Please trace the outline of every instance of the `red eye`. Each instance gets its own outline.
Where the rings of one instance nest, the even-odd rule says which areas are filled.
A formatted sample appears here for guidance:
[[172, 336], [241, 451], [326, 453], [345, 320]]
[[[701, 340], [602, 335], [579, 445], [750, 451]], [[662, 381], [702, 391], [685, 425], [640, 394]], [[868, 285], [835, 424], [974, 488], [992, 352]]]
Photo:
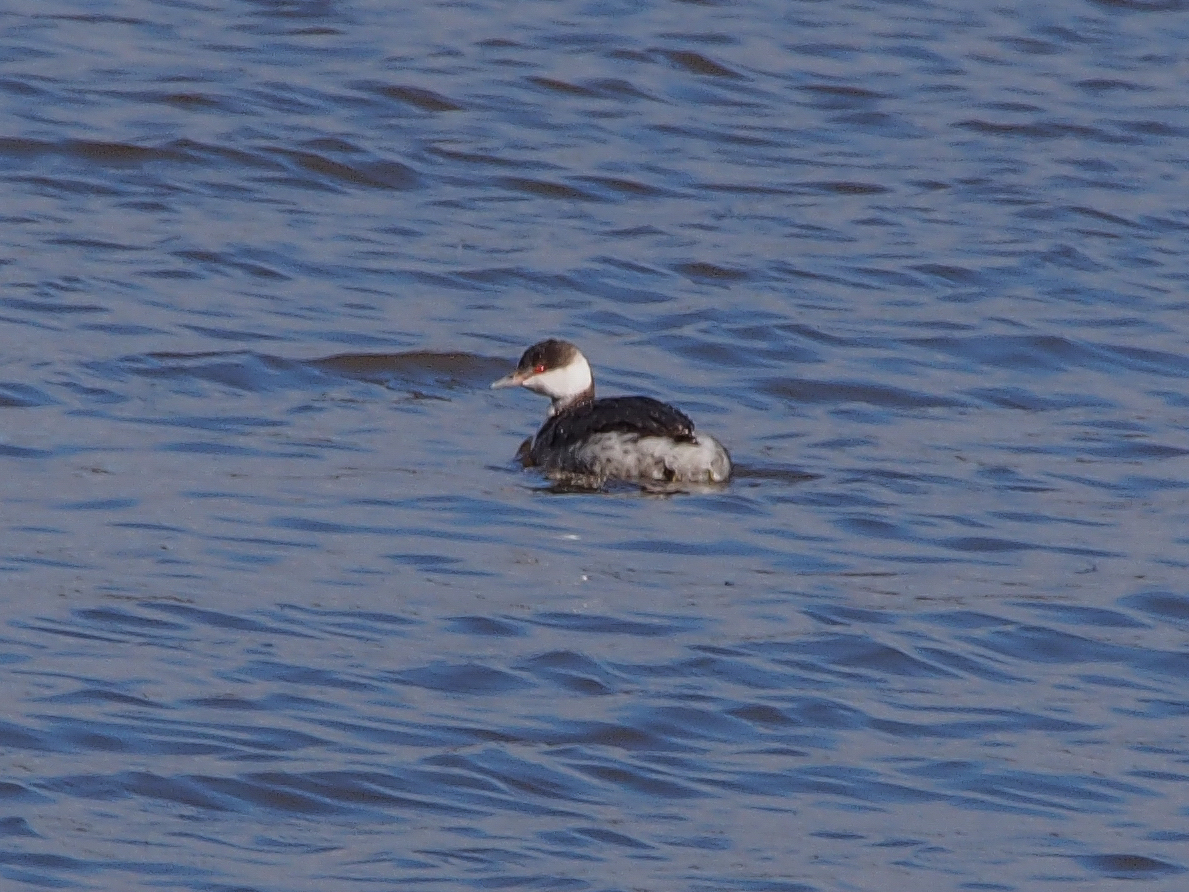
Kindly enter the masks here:
[[544, 372], [546, 368], [544, 364], [536, 364], [533, 370], [535, 374], [540, 374]]

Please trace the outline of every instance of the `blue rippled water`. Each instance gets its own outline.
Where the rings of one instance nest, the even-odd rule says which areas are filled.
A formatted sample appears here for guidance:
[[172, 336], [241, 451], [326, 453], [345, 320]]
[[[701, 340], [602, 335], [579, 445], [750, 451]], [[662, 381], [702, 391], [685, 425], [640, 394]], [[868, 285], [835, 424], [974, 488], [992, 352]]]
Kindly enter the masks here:
[[[725, 890], [1181, 888], [1187, 880], [1189, 453], [1185, 307], [1189, 109], [1181, 76], [1189, 32], [1182, 3], [1062, 2], [1046, 5], [745, 3], [595, 4], [123, 3], [13, 3], [0, 13], [0, 221], [0, 759], [0, 884], [5, 889], [345, 890], [427, 888]], [[512, 460], [546, 408], [526, 393], [488, 390], [531, 341], [567, 336], [592, 359], [601, 393], [641, 392], [673, 401], [729, 446], [738, 468], [730, 487], [698, 493], [560, 492]]]

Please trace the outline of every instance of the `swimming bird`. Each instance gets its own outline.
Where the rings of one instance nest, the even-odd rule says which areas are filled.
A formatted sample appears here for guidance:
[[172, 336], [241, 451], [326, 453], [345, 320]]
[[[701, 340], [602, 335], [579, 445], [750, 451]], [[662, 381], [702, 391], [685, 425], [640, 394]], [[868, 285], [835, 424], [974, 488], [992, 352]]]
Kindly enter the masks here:
[[668, 483], [722, 483], [730, 477], [732, 466], [728, 452], [715, 438], [697, 432], [690, 418], [672, 406], [647, 396], [625, 396], [596, 399], [591, 366], [575, 345], [564, 340], [546, 339], [526, 349], [513, 372], [491, 384], [494, 389], [520, 385], [551, 400], [547, 419], [534, 437], [524, 443], [517, 455], [526, 466], [536, 467], [555, 480], [584, 482], [600, 485], [608, 479]]

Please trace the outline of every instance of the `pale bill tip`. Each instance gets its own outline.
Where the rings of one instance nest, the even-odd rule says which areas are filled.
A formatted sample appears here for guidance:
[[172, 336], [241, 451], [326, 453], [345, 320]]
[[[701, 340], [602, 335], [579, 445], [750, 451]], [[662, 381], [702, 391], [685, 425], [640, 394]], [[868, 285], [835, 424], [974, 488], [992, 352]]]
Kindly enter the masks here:
[[490, 385], [490, 389], [499, 389], [519, 385], [523, 379], [519, 377], [517, 373], [513, 373], [497, 380]]

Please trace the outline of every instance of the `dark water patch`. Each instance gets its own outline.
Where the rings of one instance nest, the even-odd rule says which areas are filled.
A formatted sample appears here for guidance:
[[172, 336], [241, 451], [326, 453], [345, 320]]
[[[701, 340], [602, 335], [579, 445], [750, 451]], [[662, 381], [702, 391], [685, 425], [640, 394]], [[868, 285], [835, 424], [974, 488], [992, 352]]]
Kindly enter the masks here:
[[732, 479], [738, 482], [750, 479], [796, 485], [819, 479], [823, 476], [792, 467], [776, 465], [736, 464], [732, 472]]
[[370, 91], [385, 98], [394, 100], [422, 111], [432, 113], [462, 111], [465, 106], [434, 91], [426, 88], [408, 85], [358, 84], [356, 88]]
[[246, 149], [244, 145], [230, 145], [218, 142], [205, 142], [186, 137], [182, 137], [170, 144], [173, 148], [198, 159], [207, 167], [218, 170], [242, 168], [247, 172], [269, 171], [275, 173], [285, 170], [284, 162], [264, 152]]
[[35, 832], [23, 818], [17, 817], [7, 817], [0, 820], [0, 838], [7, 837], [19, 837], [38, 838], [39, 835]]
[[835, 522], [839, 528], [866, 538], [915, 541], [917, 537], [904, 525], [891, 522], [878, 517], [852, 515], [838, 518]]
[[766, 704], [746, 704], [729, 710], [728, 714], [743, 721], [768, 728], [787, 727], [794, 725], [795, 721], [781, 710]]
[[290, 450], [260, 449], [219, 442], [193, 441], [182, 441], [164, 444], [158, 447], [161, 451], [206, 456], [222, 456], [240, 458], [272, 458], [281, 459], [312, 458], [316, 457], [314, 452], [303, 450]]
[[[955, 479], [931, 474], [914, 473], [886, 468], [869, 468], [867, 469], [846, 469], [841, 479], [844, 484], [869, 483], [882, 489], [904, 495], [922, 494], [934, 487], [950, 487], [956, 483]], [[866, 502], [870, 507], [885, 508], [889, 505], [885, 502]], [[819, 448], [828, 444], [813, 444]]]
[[962, 391], [971, 397], [1001, 408], [1014, 409], [1032, 412], [1051, 411], [1061, 411], [1066, 409], [1087, 407], [1106, 409], [1112, 408], [1113, 404], [1109, 401], [1091, 394], [1057, 393], [1049, 393], [1042, 395], [1021, 387], [1010, 388], [978, 388]]
[[696, 617], [668, 617], [661, 621], [651, 621], [612, 616], [588, 614], [572, 614], [545, 612], [526, 617], [526, 622], [547, 627], [587, 633], [648, 637], [667, 636], [696, 629], [701, 625]]
[[874, 91], [854, 84], [811, 83], [797, 86], [797, 91], [809, 94], [813, 102], [819, 107], [830, 110], [845, 110], [866, 107], [882, 101], [894, 98], [894, 94]]
[[7, 297], [0, 300], [0, 306], [5, 306], [13, 309], [54, 316], [66, 316], [96, 314], [109, 312], [108, 308], [100, 305], [69, 303], [54, 301]]
[[284, 516], [272, 518], [269, 522], [270, 526], [280, 529], [292, 530], [300, 532], [339, 535], [364, 533], [389, 536], [397, 534], [401, 531], [394, 528], [374, 527], [355, 524], [348, 524], [312, 519], [304, 517], [289, 517]]
[[160, 709], [165, 708], [164, 704], [155, 703], [143, 697], [129, 695], [120, 692], [102, 689], [90, 688], [66, 694], [42, 698], [42, 702], [60, 705], [64, 704], [68, 705], [73, 704], [94, 706], [99, 705], [111, 705], [141, 708]]
[[143, 604], [145, 609], [175, 617], [188, 623], [217, 629], [309, 638], [314, 636], [300, 629], [262, 621], [245, 616], [179, 604], [147, 602]]
[[749, 274], [745, 271], [726, 267], [705, 261], [694, 261], [673, 267], [675, 271], [696, 281], [719, 281], [723, 282], [742, 281], [749, 278]]
[[1172, 592], [1155, 591], [1128, 596], [1119, 601], [1122, 605], [1148, 615], [1160, 621], [1189, 629], [1189, 595]]
[[[289, 280], [290, 276], [266, 261], [278, 259], [267, 252], [238, 248], [233, 251], [220, 251], [185, 249], [171, 252], [171, 256], [183, 261], [184, 270], [156, 271], [153, 275], [183, 278], [191, 277], [196, 271], [234, 277], [242, 274], [254, 280], [281, 282]], [[231, 329], [185, 323], [184, 328], [221, 340], [250, 342], [256, 340], [277, 340], [281, 338], [260, 332], [248, 332]]]
[[359, 809], [388, 808], [457, 817], [474, 814], [474, 810], [458, 803], [448, 803], [417, 795], [424, 792], [414, 778], [376, 772], [331, 771], [327, 772], [293, 773], [273, 772], [254, 774], [235, 782], [224, 779], [222, 785], [247, 793], [251, 801], [276, 811], [296, 811], [309, 814], [349, 813]]
[[0, 801], [13, 803], [18, 802], [47, 802], [47, 797], [21, 784], [10, 782], [0, 782]]
[[1101, 359], [1098, 353], [1089, 347], [1074, 343], [1063, 337], [1046, 335], [1023, 336], [1018, 334], [968, 337], [937, 337], [910, 339], [908, 343], [946, 354], [975, 364], [1003, 368], [1054, 371], [1070, 368], [1093, 368], [1099, 366]]
[[[663, 271], [650, 266], [610, 256], [594, 258], [601, 264], [619, 270], [640, 275], [654, 276], [659, 277], [664, 275]], [[603, 317], [609, 321], [613, 321], [608, 316]]]
[[[129, 796], [178, 804], [207, 811], [249, 813], [261, 808], [269, 812], [311, 817], [320, 817], [351, 814], [366, 809], [384, 797], [375, 791], [367, 802], [363, 796], [327, 796], [325, 787], [297, 775], [264, 773], [236, 778], [196, 775], [163, 776], [149, 772], [131, 771], [107, 776], [100, 775], [65, 777], [48, 786], [57, 791], [84, 798], [109, 800]], [[414, 799], [391, 799], [384, 805], [398, 803], [404, 807], [414, 807], [455, 814], [464, 813], [460, 808], [435, 808], [431, 803], [417, 803]]]
[[629, 711], [626, 717], [632, 725], [659, 739], [674, 741], [705, 741], [712, 740], [731, 741], [736, 744], [745, 744], [750, 741], [755, 742], [759, 737], [751, 724], [716, 709], [703, 709], [692, 706], [638, 707]]
[[532, 675], [542, 681], [556, 686], [572, 693], [587, 696], [600, 696], [613, 693], [625, 684], [625, 679], [584, 655], [570, 651], [555, 651], [532, 657], [517, 666], [518, 671]]
[[[888, 187], [879, 184], [848, 181], [819, 181], [817, 182], [807, 182], [798, 184], [800, 188], [810, 191], [828, 194], [861, 196], [866, 195], [878, 195], [891, 191]], [[933, 275], [937, 274], [936, 269], [921, 269]]]
[[59, 740], [51, 733], [44, 733], [16, 723], [0, 720], [0, 746], [17, 750], [23, 750], [46, 753], [61, 752], [69, 750], [64, 741]]
[[762, 383], [761, 392], [780, 399], [797, 403], [818, 404], [835, 404], [858, 403], [879, 407], [901, 409], [911, 408], [920, 409], [940, 407], [956, 407], [968, 405], [965, 401], [868, 382], [818, 380], [798, 378], [769, 378]]
[[555, 845], [563, 845], [568, 848], [577, 849], [588, 847], [591, 841], [636, 850], [654, 851], [655, 847], [632, 837], [605, 829], [596, 827], [580, 827], [563, 833], [546, 834], [542, 838]]
[[[350, 677], [347, 672], [336, 672], [319, 668], [271, 660], [252, 660], [233, 670], [228, 670], [225, 674], [230, 680], [241, 680], [251, 683], [280, 683], [302, 687], [328, 688], [332, 690], [362, 692], [376, 690], [376, 684], [371, 681], [365, 681]], [[300, 637], [311, 638], [317, 637], [304, 632]]]
[[483, 695], [502, 693], [529, 686], [531, 683], [514, 674], [476, 663], [453, 665], [444, 663], [397, 673], [394, 679], [401, 683], [452, 694]]
[[548, 77], [535, 75], [527, 78], [528, 82], [546, 92], [570, 96], [576, 99], [637, 100], [643, 99], [655, 101], [655, 97], [633, 83], [614, 77], [593, 77], [567, 81], [557, 77]]
[[923, 677], [949, 677], [954, 674], [948, 669], [928, 663], [892, 646], [877, 642], [865, 635], [832, 634], [824, 635], [802, 643], [799, 649], [805, 658], [809, 658], [819, 665], [835, 670], [850, 671], [854, 670], [873, 671], [891, 675]]
[[1162, 444], [1139, 442], [1132, 440], [1083, 449], [1083, 454], [1105, 458], [1113, 458], [1128, 461], [1138, 461], [1157, 460], [1181, 457], [1189, 453], [1189, 449]]
[[10, 566], [5, 569], [11, 569], [22, 566], [26, 569], [33, 567], [82, 570], [90, 565], [80, 560], [61, 559], [31, 555], [14, 555], [7, 558], [7, 562]]
[[463, 162], [488, 167], [522, 169], [536, 169], [538, 165], [526, 161], [503, 157], [499, 155], [485, 152], [465, 151], [454, 148], [439, 145], [428, 147], [425, 151], [429, 156], [444, 158], [451, 161]]
[[1065, 267], [1085, 272], [1097, 272], [1105, 269], [1104, 265], [1096, 261], [1085, 253], [1067, 245], [1061, 245], [1051, 248], [1039, 256], [1041, 261], [1057, 267]]
[[1189, 372], [1189, 359], [1163, 351], [1106, 344], [1078, 343], [1063, 337], [1047, 335], [997, 335], [971, 338], [936, 338], [910, 339], [910, 343], [982, 365], [1001, 368], [1058, 371], [1077, 369], [1101, 371], [1123, 370], [1168, 377], [1185, 377]]
[[0, 409], [7, 408], [30, 408], [58, 404], [56, 400], [43, 391], [27, 384], [16, 382], [0, 382]]
[[[619, 722], [570, 720], [553, 723], [547, 728], [534, 733], [533, 737], [540, 743], [562, 748], [560, 754], [563, 758], [591, 752], [616, 751], [651, 754], [677, 751], [686, 748], [653, 735], [643, 729]], [[614, 762], [614, 754], [608, 759]]]
[[403, 386], [412, 384], [424, 387], [454, 389], [488, 384], [505, 371], [509, 361], [456, 352], [443, 352], [413, 351], [393, 354], [342, 354], [310, 361], [306, 364], [319, 370], [346, 378], [389, 386], [398, 383]]
[[295, 386], [315, 384], [318, 380], [312, 370], [306, 370], [300, 363], [260, 354], [239, 352], [187, 354], [175, 353], [153, 353], [104, 362], [87, 363], [85, 367], [111, 381], [120, 381], [132, 376], [172, 382], [186, 392], [194, 393], [194, 385], [209, 384], [244, 392], [261, 392]]
[[971, 709], [958, 711], [979, 716], [974, 719], [931, 722], [926, 723], [871, 719], [869, 725], [873, 730], [899, 737], [912, 738], [949, 738], [966, 740], [982, 738], [992, 734], [1032, 732], [1067, 734], [1073, 732], [1086, 732], [1095, 730], [1095, 726], [1016, 711]]
[[1132, 662], [1136, 667], [1149, 674], [1181, 679], [1189, 679], [1189, 652], [1184, 651], [1162, 652], [1154, 649], [1150, 652], [1143, 652], [1134, 656]]
[[157, 102], [183, 110], [193, 110], [210, 111], [217, 110], [230, 112], [231, 108], [223, 97], [197, 92], [170, 91], [166, 92], [152, 91], [146, 91], [139, 94], [138, 99], [147, 102]]
[[971, 803], [982, 802], [986, 807], [1003, 808], [1038, 815], [1048, 813], [1083, 813], [1110, 814], [1115, 810], [1126, 792], [1145, 792], [1140, 788], [1118, 784], [1097, 777], [1072, 774], [1042, 775], [1030, 772], [986, 770], [982, 763], [959, 763], [942, 766], [932, 763], [911, 771], [915, 774], [929, 773], [945, 788], [971, 795]]
[[933, 263], [915, 265], [910, 268], [932, 279], [936, 279], [948, 285], [976, 286], [980, 284], [982, 276], [975, 270], [950, 264]]
[[190, 162], [194, 160], [183, 147], [168, 145], [152, 147], [126, 143], [75, 139], [68, 139], [57, 142], [24, 138], [5, 137], [0, 139], [0, 155], [15, 159], [58, 156], [80, 160], [93, 164], [117, 168], [137, 167], [154, 162]]
[[[273, 549], [311, 549], [315, 550], [320, 547], [317, 543], [305, 541], [289, 540], [258, 536], [231, 536], [206, 534], [201, 537], [208, 542], [221, 543], [243, 547], [257, 547]], [[269, 560], [261, 555], [256, 556], [261, 560]], [[252, 559], [249, 555], [243, 559]], [[230, 552], [224, 550], [225, 554]]]
[[[101, 251], [128, 251], [139, 250], [139, 247], [116, 242], [92, 238], [56, 238], [47, 240], [48, 244], [65, 247], [74, 247], [86, 249], [95, 249]], [[95, 310], [82, 310], [86, 312]], [[76, 313], [78, 308], [73, 308]]]
[[420, 185], [420, 177], [412, 167], [392, 159], [376, 158], [353, 146], [339, 144], [335, 147], [308, 145], [305, 151], [274, 146], [267, 149], [266, 154], [284, 161], [291, 175], [285, 178], [287, 185], [318, 189], [364, 188], [388, 190], [410, 190]]
[[1075, 861], [1088, 871], [1106, 878], [1125, 880], [1152, 880], [1184, 873], [1187, 868], [1181, 865], [1137, 854], [1101, 854], [1076, 857]]
[[962, 676], [967, 676], [1005, 684], [1025, 682], [1025, 676], [1013, 673], [994, 661], [979, 659], [947, 649], [917, 644], [915, 651], [931, 663]]
[[954, 610], [938, 613], [928, 613], [922, 614], [921, 619], [930, 623], [958, 630], [992, 628], [1002, 627], [1012, 625], [1011, 620], [993, 615], [969, 610]]
[[743, 75], [733, 69], [712, 60], [701, 53], [685, 50], [657, 50], [657, 54], [663, 57], [673, 65], [696, 75], [729, 79], [742, 79]]
[[122, 420], [143, 424], [171, 427], [177, 427], [214, 433], [239, 434], [249, 434], [259, 430], [268, 430], [287, 426], [285, 421], [254, 416], [232, 415], [202, 416], [181, 415], [179, 416], [134, 416], [126, 417]]
[[[712, 542], [682, 542], [670, 540], [637, 539], [612, 543], [608, 547], [619, 551], [674, 555], [713, 555], [725, 557], [743, 557], [770, 554], [772, 550], [762, 545], [735, 540], [719, 540]], [[685, 492], [688, 487], [679, 487], [675, 492]]]
[[1051, 663], [1107, 663], [1126, 662], [1134, 653], [1126, 647], [1042, 626], [1020, 625], [1013, 628], [997, 630], [980, 636], [973, 640], [986, 649], [1026, 662]]
[[1140, 622], [1121, 612], [1102, 608], [1088, 607], [1075, 604], [1046, 603], [1042, 602], [1019, 602], [1015, 606], [1033, 612], [1047, 616], [1050, 621], [1059, 621], [1074, 625], [1085, 625], [1106, 628], [1147, 628], [1149, 624]]
[[517, 623], [494, 617], [474, 616], [463, 616], [455, 618], [451, 621], [448, 628], [461, 634], [496, 637], [519, 637], [525, 635], [525, 630]]
[[[529, 755], [513, 755], [502, 749], [487, 746], [470, 753], [453, 753], [431, 756], [424, 763], [440, 770], [453, 772], [456, 778], [460, 776], [474, 778], [472, 785], [494, 790], [514, 791], [560, 803], [567, 802], [574, 804], [593, 801], [598, 797], [595, 786], [573, 772], [563, 771]], [[456, 779], [451, 786], [462, 786]]]
[[625, 197], [657, 197], [667, 194], [666, 190], [661, 189], [655, 186], [635, 180], [619, 177], [595, 176], [583, 176], [576, 178], [578, 181], [603, 190], [606, 195]]
[[527, 80], [534, 85], [548, 91], [560, 93], [564, 95], [586, 98], [591, 98], [599, 95], [596, 91], [579, 85], [555, 78], [540, 76], [530, 76]]
[[501, 177], [499, 183], [506, 189], [529, 197], [580, 202], [592, 202], [602, 200], [596, 193], [562, 183], [525, 177]]
[[391, 613], [363, 610], [342, 610], [310, 607], [299, 605], [281, 604], [278, 611], [286, 622], [298, 622], [304, 627], [315, 630], [324, 635], [339, 635], [355, 639], [373, 639], [405, 634], [407, 629], [419, 625], [418, 621], [408, 617]]
[[[144, 711], [144, 707], [121, 704], [112, 717], [93, 715], [45, 715], [40, 719], [54, 736], [57, 751], [80, 753], [126, 753], [147, 756], [211, 756], [240, 759], [274, 759], [283, 754], [326, 748], [326, 740], [312, 734], [286, 727], [228, 722], [225, 715], [214, 716], [216, 723], [186, 719], [173, 719]], [[111, 707], [110, 703], [93, 700], [71, 704], [78, 713]]]
[[[0, 864], [15, 864], [20, 866], [84, 872], [86, 868], [90, 867], [89, 863], [83, 860], [56, 854], [43, 854], [0, 852]], [[44, 883], [50, 887], [75, 885], [72, 883], [55, 883], [51, 880]]]
[[[745, 196], [792, 196], [798, 194], [798, 189], [792, 186], [709, 180], [693, 184], [699, 192], [718, 193], [726, 195]], [[706, 138], [713, 142], [729, 142], [751, 147], [765, 147], [769, 145], [766, 141], [727, 133], [717, 133], [707, 134], [700, 130], [693, 128], [666, 127], [661, 129], [668, 134], [688, 137], [692, 139]], [[806, 224], [805, 229], [810, 232], [821, 233], [815, 227]], [[777, 264], [775, 268], [784, 268]]]
[[[629, 666], [616, 666], [627, 680], [639, 676], [668, 677], [684, 677], [720, 680], [732, 686], [754, 690], [780, 690], [799, 684], [804, 680], [795, 673], [780, 670], [776, 666], [758, 665], [740, 652], [736, 659], [724, 654], [701, 656], [670, 665], [648, 666], [638, 664]], [[706, 650], [706, 648], [693, 647], [694, 651]]]
[[55, 454], [53, 451], [33, 448], [16, 446], [9, 444], [0, 443], [0, 457], [23, 459], [42, 459], [50, 457]]
[[623, 763], [604, 764], [575, 760], [566, 762], [572, 770], [633, 796], [677, 801], [701, 798], [706, 795], [689, 784], [666, 777], [664, 773], [637, 766], [628, 766]]
[[1182, 0], [1094, 0], [1095, 4], [1114, 10], [1121, 10], [1133, 12], [1172, 12], [1185, 10], [1189, 5]]
[[526, 287], [547, 292], [552, 300], [557, 300], [556, 294], [582, 290], [584, 282], [578, 277], [548, 273], [544, 274], [528, 268], [504, 266], [482, 268], [461, 270], [455, 273], [455, 277], [476, 284], [490, 288]]
[[835, 604], [816, 606], [805, 609], [802, 613], [827, 626], [874, 625], [883, 625], [894, 624], [896, 620], [895, 616], [888, 613], [870, 609]]
[[[495, 379], [509, 361], [475, 356], [470, 354], [415, 351], [395, 354], [342, 354], [316, 360], [298, 361], [264, 354], [243, 352], [190, 354], [157, 353], [85, 364], [86, 368], [113, 382], [133, 376], [170, 382], [181, 394], [202, 395], [202, 386], [210, 384], [240, 392], [265, 393], [280, 390], [322, 391], [335, 381], [355, 381], [403, 390], [413, 395], [476, 387]], [[175, 416], [151, 419], [155, 423], [225, 430], [259, 424], [279, 426], [280, 421], [227, 416], [205, 420], [200, 417]], [[235, 334], [236, 341], [255, 336]]]
[[982, 135], [1012, 137], [1030, 141], [1042, 141], [1070, 139], [1088, 143], [1117, 144], [1129, 145], [1134, 142], [1098, 127], [1049, 121], [1031, 122], [1017, 122], [995, 121], [983, 119], [966, 119], [950, 125], [957, 129], [968, 130]]
[[469, 568], [466, 560], [441, 554], [413, 553], [387, 553], [383, 557], [396, 563], [419, 571], [473, 578], [487, 577], [495, 575], [487, 571]]
[[1114, 360], [1121, 367], [1138, 373], [1180, 378], [1189, 376], [1189, 358], [1180, 354], [1135, 347], [1107, 344], [1099, 347], [1106, 356]]
[[1040, 525], [1058, 525], [1065, 524], [1096, 528], [1111, 526], [1108, 521], [1086, 519], [1075, 517], [1056, 516], [1035, 512], [1024, 513], [1011, 511], [997, 511], [988, 513], [989, 517], [1017, 523]]
[[[216, 340], [243, 343], [284, 340], [283, 337], [256, 331], [246, 331], [215, 327], [186, 324], [181, 327], [190, 331], [201, 334]], [[282, 279], [287, 278], [277, 272], [255, 264], [234, 263], [235, 266], [254, 275], [270, 278]]]
[[139, 502], [134, 499], [102, 499], [77, 502], [60, 503], [56, 507], [66, 510], [75, 511], [105, 511], [120, 510], [135, 507]]
[[638, 85], [623, 79], [611, 77], [590, 78], [583, 83], [586, 88], [603, 98], [623, 100], [656, 100], [653, 95]]
[[1118, 553], [1097, 549], [1055, 545], [983, 536], [960, 536], [942, 538], [934, 541], [940, 547], [959, 552], [989, 555], [1036, 550], [1086, 557], [1104, 558], [1118, 555]]
[[920, 803], [944, 801], [951, 798], [945, 794], [931, 792], [899, 783], [892, 783], [879, 779], [875, 772], [862, 768], [834, 766], [810, 766], [783, 773], [751, 772], [739, 775], [724, 786], [728, 789], [757, 796], [778, 797], [794, 797], [800, 794], [824, 796], [884, 807], [897, 803]]

